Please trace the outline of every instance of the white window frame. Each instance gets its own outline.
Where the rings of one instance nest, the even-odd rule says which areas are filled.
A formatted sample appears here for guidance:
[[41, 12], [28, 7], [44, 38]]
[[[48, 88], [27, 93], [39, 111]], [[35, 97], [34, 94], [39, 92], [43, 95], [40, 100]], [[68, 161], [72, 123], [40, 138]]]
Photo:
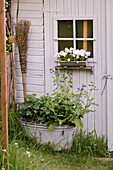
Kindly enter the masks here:
[[[98, 61], [95, 59], [97, 59], [96, 55], [97, 57], [96, 48], [96, 31], [97, 33], [96, 28], [96, 18], [92, 17], [82, 17], [66, 18], [62, 17], [60, 18], [54, 18], [54, 54], [57, 54], [58, 52], [58, 40], [73, 40], [74, 42], [74, 47], [76, 50], [76, 41], [79, 40], [89, 40], [93, 41], [93, 58], [88, 58], [88, 62], [90, 63], [94, 63]], [[77, 20], [87, 20], [85, 21], [89, 20], [93, 20], [93, 38], [76, 38], [76, 32], [75, 30], [76, 26], [76, 22], [75, 21]], [[58, 38], [58, 28], [57, 30], [58, 26], [58, 22], [57, 21], [60, 20], [73, 20], [73, 38]]]

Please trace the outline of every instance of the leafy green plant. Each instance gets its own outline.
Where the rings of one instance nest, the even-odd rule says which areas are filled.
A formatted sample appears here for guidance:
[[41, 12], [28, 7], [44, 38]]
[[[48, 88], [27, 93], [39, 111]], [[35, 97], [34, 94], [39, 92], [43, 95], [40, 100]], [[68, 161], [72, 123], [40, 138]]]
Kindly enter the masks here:
[[71, 150], [74, 154], [83, 156], [87, 155], [91, 156], [108, 157], [110, 157], [110, 153], [107, 147], [108, 140], [103, 135], [98, 137], [95, 130], [91, 132], [88, 132], [86, 135], [86, 132], [80, 131], [81, 132], [76, 132], [73, 139], [73, 144]]
[[97, 89], [95, 87], [93, 82], [92, 82], [88, 85], [89, 87], [89, 93], [86, 89], [86, 85], [82, 84], [82, 87], [77, 89], [77, 93], [73, 93], [72, 88], [72, 77], [71, 73], [67, 72], [67, 76], [64, 74], [61, 75], [59, 70], [54, 71], [56, 70], [51, 69], [50, 71], [53, 75], [54, 73], [53, 79], [53, 83], [55, 87], [54, 91], [51, 95], [47, 94], [46, 96], [42, 96], [38, 99], [37, 97], [36, 99], [36, 94], [28, 95], [26, 97], [27, 101], [19, 104], [18, 115], [23, 120], [27, 121], [40, 123], [46, 125], [48, 128], [48, 132], [59, 125], [67, 125], [80, 127], [82, 130], [83, 126], [83, 122], [82, 119], [84, 116], [84, 114], [91, 112], [95, 112], [95, 110], [90, 109], [91, 104], [92, 105], [98, 105], [93, 102], [94, 98], [91, 97], [91, 92]]
[[6, 54], [7, 54], [12, 51], [12, 46], [10, 42], [9, 44], [9, 39], [8, 38], [10, 33], [11, 36], [11, 28], [8, 27], [7, 14], [9, 12], [10, 12], [9, 4], [9, 0], [5, 0], [5, 5], [6, 15], [6, 19], [5, 17], [6, 21], [7, 27], [5, 27], [9, 29], [8, 30], [6, 29]]

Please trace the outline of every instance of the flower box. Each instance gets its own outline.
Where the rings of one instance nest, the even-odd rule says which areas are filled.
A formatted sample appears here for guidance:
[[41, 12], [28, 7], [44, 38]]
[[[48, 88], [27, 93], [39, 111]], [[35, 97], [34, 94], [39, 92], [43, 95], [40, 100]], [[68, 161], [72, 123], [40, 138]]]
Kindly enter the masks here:
[[60, 65], [63, 67], [67, 66], [68, 67], [86, 67], [88, 62], [87, 61], [87, 60], [83, 61], [59, 61]]

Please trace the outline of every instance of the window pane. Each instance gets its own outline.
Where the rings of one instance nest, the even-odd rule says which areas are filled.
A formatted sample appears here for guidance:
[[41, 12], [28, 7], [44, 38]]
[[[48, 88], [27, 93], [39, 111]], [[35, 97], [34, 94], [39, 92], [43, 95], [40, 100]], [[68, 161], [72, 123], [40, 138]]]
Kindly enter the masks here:
[[[76, 23], [76, 38], [83, 38], [83, 31], [84, 27], [83, 24], [84, 20], [77, 20]], [[93, 20], [87, 20], [87, 38], [93, 38]]]
[[[90, 57], [88, 58], [93, 58], [93, 41], [87, 41], [87, 51], [90, 51], [91, 53]], [[76, 41], [76, 49], [83, 49], [83, 41]]]
[[78, 21], [77, 19], [76, 24], [76, 38], [83, 38], [83, 21], [81, 20]]
[[58, 38], [73, 38], [73, 21], [61, 20], [63, 21], [58, 21]]
[[67, 47], [68, 48], [73, 47], [73, 41], [71, 40], [61, 40], [59, 41], [58, 42], [58, 52], [60, 52], [60, 51], [65, 49]]

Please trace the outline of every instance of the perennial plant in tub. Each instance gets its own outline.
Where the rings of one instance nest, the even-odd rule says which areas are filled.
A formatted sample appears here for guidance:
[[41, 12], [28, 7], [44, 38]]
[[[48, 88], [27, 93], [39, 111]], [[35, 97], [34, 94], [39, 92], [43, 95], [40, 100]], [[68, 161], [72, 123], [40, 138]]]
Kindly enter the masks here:
[[71, 47], [70, 49], [66, 48], [58, 53], [57, 56], [57, 60], [60, 61], [84, 61], [90, 56], [91, 52], [88, 52], [87, 50], [87, 52], [83, 49], [79, 50], [78, 48], [77, 50]]
[[42, 124], [48, 127], [48, 132], [60, 125], [64, 125], [75, 126], [80, 127], [82, 130], [83, 126], [83, 122], [82, 119], [84, 116], [84, 114], [86, 114], [90, 112], [94, 112], [95, 110], [90, 109], [91, 104], [92, 105], [98, 105], [93, 102], [94, 98], [91, 97], [91, 95], [92, 91], [96, 90], [96, 86], [95, 88], [93, 81], [88, 86], [89, 91], [85, 90], [87, 89], [86, 85], [82, 84], [82, 87], [77, 89], [76, 93], [73, 92], [72, 87], [72, 74], [68, 72], [67, 72], [66, 76], [65, 74], [60, 74], [60, 70], [56, 70], [50, 69], [51, 74], [53, 74], [53, 78], [52, 76], [54, 86], [55, 88], [54, 92], [50, 95], [48, 94], [39, 98], [36, 97], [36, 94], [28, 95], [26, 97], [27, 101], [23, 103], [19, 104], [18, 115], [21, 119], [30, 122], [35, 122], [41, 124]]

